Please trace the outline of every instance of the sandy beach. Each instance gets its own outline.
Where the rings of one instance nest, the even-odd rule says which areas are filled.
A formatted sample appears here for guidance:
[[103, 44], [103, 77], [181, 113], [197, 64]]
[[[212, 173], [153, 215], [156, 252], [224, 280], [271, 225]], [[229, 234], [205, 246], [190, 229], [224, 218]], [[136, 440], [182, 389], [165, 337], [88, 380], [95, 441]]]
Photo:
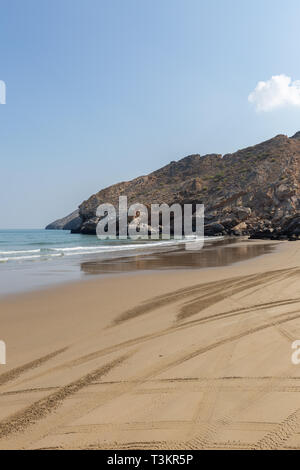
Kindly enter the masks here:
[[[300, 337], [300, 242], [277, 242], [276, 251], [228, 266], [204, 269], [136, 272], [69, 284], [7, 298], [0, 301], [0, 338], [7, 344], [7, 365], [0, 365], [0, 449], [281, 449], [300, 448], [300, 367], [291, 363], [292, 342]], [[251, 243], [258, 245], [264, 242], [241, 242], [241, 246]]]

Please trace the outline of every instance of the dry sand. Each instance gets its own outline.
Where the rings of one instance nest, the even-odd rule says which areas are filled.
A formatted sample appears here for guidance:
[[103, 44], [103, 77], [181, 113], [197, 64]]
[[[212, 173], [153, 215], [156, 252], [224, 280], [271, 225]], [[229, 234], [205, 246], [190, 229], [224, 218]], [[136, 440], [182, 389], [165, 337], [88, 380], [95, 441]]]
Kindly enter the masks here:
[[0, 449], [7, 449], [105, 449], [206, 449], [215, 448], [238, 449], [300, 448], [300, 367], [291, 363], [291, 343], [300, 337], [300, 242], [280, 243], [276, 252], [227, 267], [211, 269], [133, 274], [68, 285], [6, 299], [0, 302], [0, 339], [6, 340], [8, 365], [0, 367]]

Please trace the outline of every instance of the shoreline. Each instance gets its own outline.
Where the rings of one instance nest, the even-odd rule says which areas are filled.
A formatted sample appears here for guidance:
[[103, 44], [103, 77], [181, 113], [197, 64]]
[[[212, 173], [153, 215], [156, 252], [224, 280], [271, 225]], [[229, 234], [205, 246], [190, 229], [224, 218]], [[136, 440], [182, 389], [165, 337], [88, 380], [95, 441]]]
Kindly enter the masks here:
[[120, 257], [116, 255], [109, 258], [95, 254], [82, 256], [69, 257], [48, 261], [42, 261], [27, 263], [0, 265], [0, 300], [32, 292], [41, 291], [65, 285], [86, 281], [93, 276], [99, 279], [126, 274], [162, 271], [170, 272], [180, 270], [196, 270], [210, 268], [216, 268], [245, 261], [275, 251], [277, 245], [285, 242], [262, 240], [248, 240], [247, 237], [235, 238], [208, 239], [202, 250], [198, 251], [190, 250], [185, 250], [180, 246], [163, 247], [154, 249], [146, 248], [144, 252], [129, 250], [128, 254]]
[[[291, 363], [291, 342], [300, 336], [300, 320], [298, 290], [300, 271], [300, 242], [280, 243], [273, 253], [230, 265], [211, 269], [146, 272], [92, 279], [87, 282], [67, 284], [0, 300], [1, 339], [7, 344], [7, 366], [0, 366], [0, 449], [76, 448], [140, 448], [163, 449], [220, 448], [270, 448], [269, 434], [280, 440], [281, 428], [298, 407], [298, 386], [300, 368]], [[291, 425], [288, 438], [277, 445], [300, 449], [300, 439]]]

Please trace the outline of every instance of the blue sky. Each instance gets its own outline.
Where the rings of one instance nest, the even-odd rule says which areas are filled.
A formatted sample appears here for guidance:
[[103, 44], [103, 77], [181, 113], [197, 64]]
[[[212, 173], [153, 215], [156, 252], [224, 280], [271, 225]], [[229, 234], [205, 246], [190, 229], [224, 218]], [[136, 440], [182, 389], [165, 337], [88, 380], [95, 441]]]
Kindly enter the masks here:
[[257, 111], [254, 103], [249, 103], [248, 97], [260, 80], [267, 81], [273, 76], [284, 74], [295, 80], [300, 80], [299, 41], [300, 0], [17, 0], [0, 0], [0, 79], [5, 81], [7, 88], [6, 105], [0, 105], [1, 211], [0, 228], [37, 228], [74, 210], [80, 202], [105, 186], [146, 173], [191, 153], [227, 153], [282, 133], [290, 135], [300, 129], [300, 107], [296, 99], [286, 100], [285, 105]]

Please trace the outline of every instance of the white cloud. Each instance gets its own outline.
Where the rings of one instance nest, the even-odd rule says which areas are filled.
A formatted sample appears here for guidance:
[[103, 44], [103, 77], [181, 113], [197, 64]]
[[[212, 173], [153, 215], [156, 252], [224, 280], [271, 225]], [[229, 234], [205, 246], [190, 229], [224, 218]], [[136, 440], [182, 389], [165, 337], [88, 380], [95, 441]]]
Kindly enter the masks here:
[[248, 101], [254, 104], [257, 111], [270, 111], [276, 108], [287, 106], [300, 106], [300, 80], [294, 81], [289, 77], [283, 74], [281, 75], [272, 76], [270, 80], [266, 81], [260, 81], [252, 93], [248, 97]]

